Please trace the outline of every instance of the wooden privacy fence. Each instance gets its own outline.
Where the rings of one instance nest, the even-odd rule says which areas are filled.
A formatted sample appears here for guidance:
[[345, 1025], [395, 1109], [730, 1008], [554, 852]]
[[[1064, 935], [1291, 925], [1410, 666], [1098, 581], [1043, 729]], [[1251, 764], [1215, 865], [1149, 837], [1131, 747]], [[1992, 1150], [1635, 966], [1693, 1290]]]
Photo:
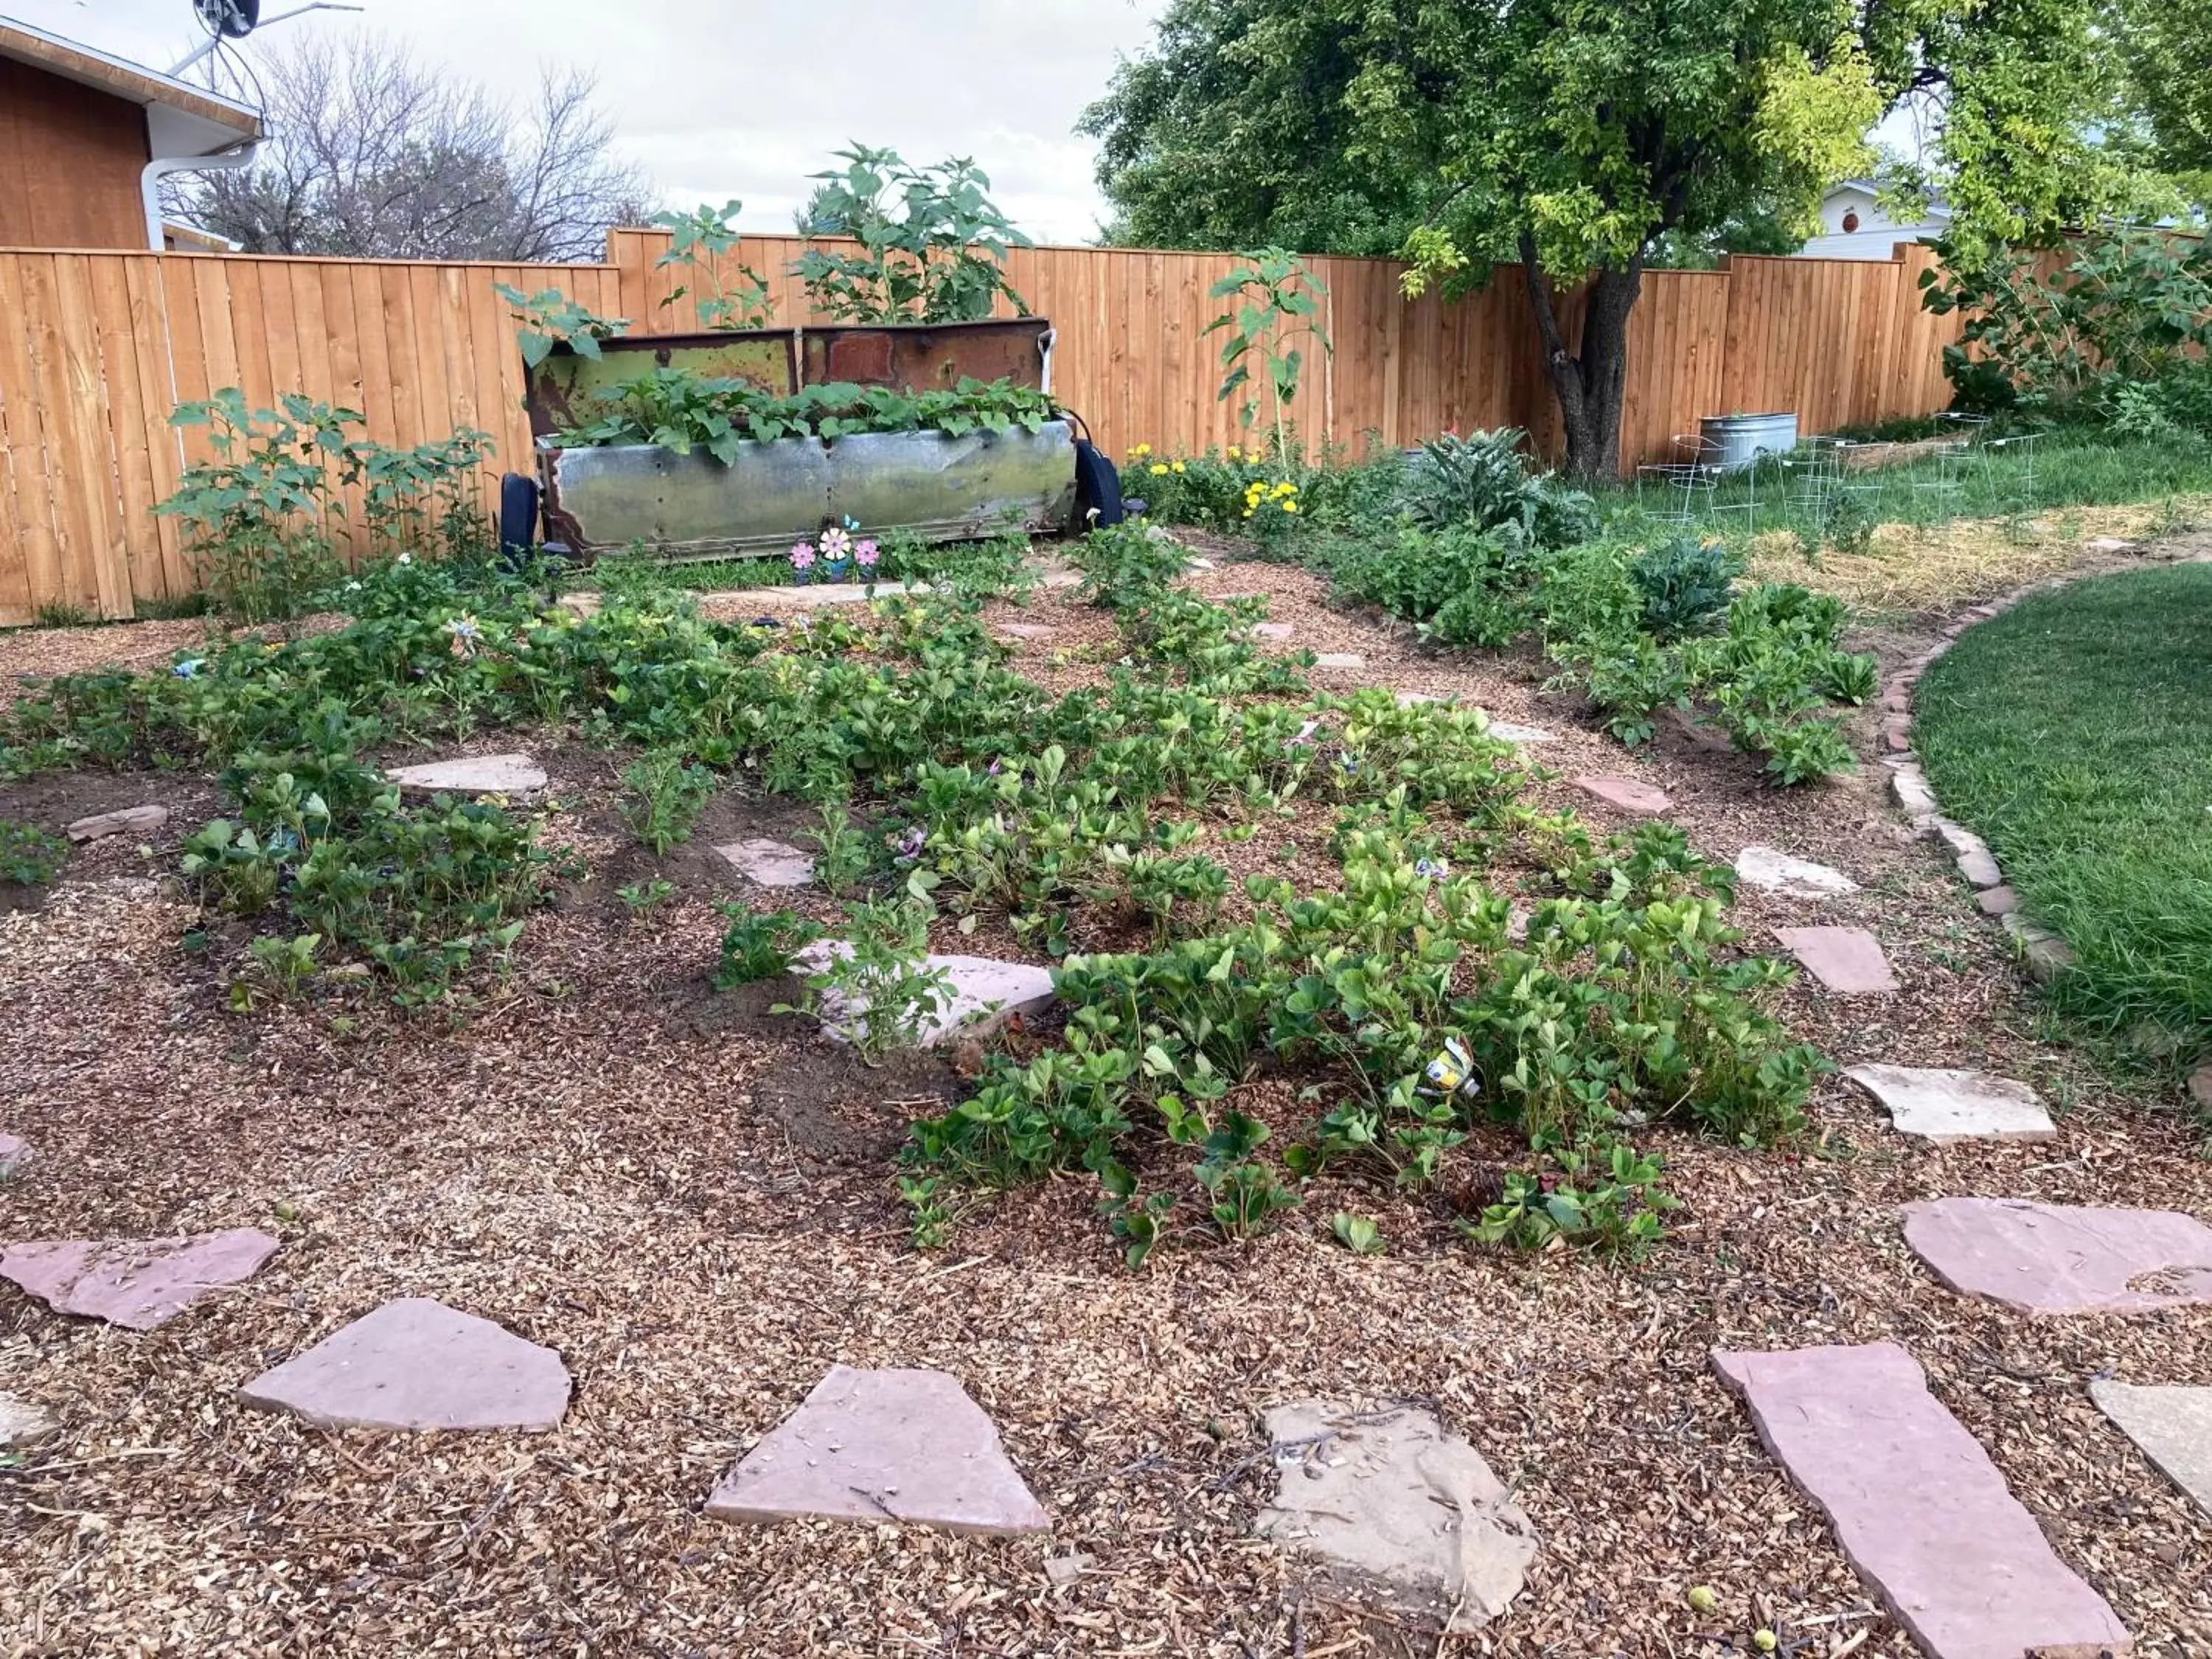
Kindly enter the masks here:
[[[631, 319], [633, 333], [695, 329], [694, 301], [662, 303], [687, 273], [656, 266], [665, 232], [617, 230], [604, 264], [509, 266], [173, 253], [0, 250], [0, 624], [20, 623], [55, 605], [124, 618], [142, 604], [189, 593], [195, 581], [179, 523], [151, 511], [206, 449], [204, 434], [169, 426], [172, 408], [236, 385], [258, 408], [291, 391], [362, 410], [372, 438], [408, 447], [473, 425], [494, 434], [499, 470], [530, 470], [516, 327], [493, 285], [561, 289], [592, 313]], [[1936, 410], [1947, 400], [1940, 350], [1959, 323], [1921, 310], [1917, 280], [1933, 256], [1904, 246], [1890, 263], [1739, 258], [1717, 272], [1650, 272], [1632, 324], [1622, 464], [1662, 458], [1705, 414], [1796, 410], [1804, 432]], [[1401, 298], [1398, 264], [1322, 257], [1310, 263], [1328, 291], [1323, 317], [1335, 351], [1310, 363], [1293, 413], [1302, 434], [1352, 447], [1416, 443], [1447, 428], [1522, 425], [1547, 451], [1558, 445], [1557, 416], [1519, 272], [1503, 269], [1490, 289], [1455, 302]], [[1139, 442], [1182, 453], [1244, 438], [1232, 404], [1221, 404], [1212, 283], [1239, 263], [1230, 254], [1054, 247], [1015, 251], [1009, 276], [1032, 309], [1055, 324], [1054, 392], [1116, 455]], [[732, 256], [768, 277], [783, 323], [814, 321], [787, 267], [805, 244], [792, 237], [747, 237]]]

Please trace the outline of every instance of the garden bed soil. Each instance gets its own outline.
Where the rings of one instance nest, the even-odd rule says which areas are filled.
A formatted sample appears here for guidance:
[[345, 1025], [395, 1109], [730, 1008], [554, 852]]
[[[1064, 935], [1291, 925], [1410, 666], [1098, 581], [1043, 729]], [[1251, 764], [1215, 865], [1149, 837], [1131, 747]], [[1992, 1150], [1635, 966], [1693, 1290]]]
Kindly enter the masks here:
[[[30, 1651], [540, 1651], [634, 1655], [1435, 1653], [1437, 1634], [1350, 1605], [1305, 1563], [1249, 1535], [1275, 1481], [1261, 1414], [1295, 1398], [1420, 1401], [1468, 1437], [1514, 1491], [1542, 1541], [1523, 1596], [1479, 1645], [1511, 1655], [1741, 1653], [1762, 1627], [1809, 1659], [1913, 1653], [1708, 1367], [1709, 1351], [1893, 1340], [1909, 1347], [2068, 1562], [2111, 1601], [2145, 1653], [2193, 1652], [2212, 1640], [2212, 1525], [2119, 1437], [2087, 1395], [2087, 1379], [2212, 1383], [2212, 1310], [2137, 1319], [2026, 1319], [1943, 1290], [1902, 1244], [1898, 1206], [1956, 1193], [2212, 1211], [2212, 1172], [2183, 1117], [2055, 1045], [2005, 945], [1942, 855], [1883, 803], [1865, 719], [1857, 777], [1785, 793], [1686, 737], [1632, 757], [1586, 727], [1528, 659], [1428, 657], [1402, 629], [1333, 610], [1306, 572], [1251, 563], [1199, 574], [1200, 592], [1266, 589], [1296, 648], [1358, 652], [1362, 672], [1316, 679], [1458, 696], [1556, 734], [1533, 793], [1564, 806], [1572, 774], [1599, 769], [1659, 784], [1694, 846], [1721, 862], [1755, 842], [1844, 869], [1862, 890], [1820, 902], [1744, 890], [1734, 914], [1756, 949], [1788, 925], [1872, 927], [1904, 987], [1878, 1001], [1792, 987], [1780, 1012], [1838, 1062], [1978, 1067], [2032, 1084], [2055, 1110], [2056, 1143], [1932, 1146], [1901, 1138], [1854, 1085], [1824, 1080], [1803, 1147], [1767, 1154], [1652, 1133], [1685, 1206], [1668, 1245], [1639, 1268], [1475, 1249], [1455, 1226], [1520, 1149], [1484, 1135], [1443, 1194], [1413, 1199], [1331, 1173], [1276, 1233], [1243, 1248], [1179, 1238], [1141, 1275], [1122, 1271], [1085, 1174], [974, 1200], [944, 1252], [913, 1251], [890, 1165], [898, 1120], [951, 1085], [946, 1060], [872, 1071], [744, 994], [708, 1016], [725, 889], [700, 876], [642, 918], [596, 902], [547, 908], [466, 1021], [392, 1013], [368, 996], [236, 1018], [178, 939], [198, 917], [173, 888], [72, 866], [42, 911], [0, 915], [0, 1102], [38, 1160], [0, 1194], [5, 1237], [133, 1236], [258, 1224], [284, 1246], [251, 1285], [144, 1337], [59, 1317], [11, 1291], [0, 1294], [0, 1389], [50, 1405], [65, 1430], [0, 1477], [0, 1626]], [[735, 1526], [700, 1514], [714, 1481], [836, 1364], [945, 1368], [989, 1413], [1053, 1523], [1049, 1539], [981, 1540], [894, 1526]], [[432, 1296], [558, 1349], [578, 1383], [567, 1422], [547, 1436], [358, 1437], [243, 1409], [236, 1385], [393, 1296]], [[538, 744], [554, 776], [548, 834], [614, 882], [616, 757]], [[1024, 671], [1072, 689], [1106, 672], [1104, 619], [1057, 593], [1021, 611], [1056, 634], [1016, 647]], [[1316, 1110], [1295, 1077], [1262, 1074], [1237, 1099], [1286, 1135]], [[1334, 1210], [1376, 1217], [1390, 1253], [1359, 1259], [1328, 1240]], [[1328, 834], [1320, 804], [1287, 836], [1295, 872]], [[1874, 640], [1887, 658], [1940, 631], [1927, 615]], [[732, 797], [713, 834], [770, 821]], [[1079, 1551], [1090, 1567], [1057, 1586], [1044, 1562]], [[774, 894], [826, 919], [826, 897]]]

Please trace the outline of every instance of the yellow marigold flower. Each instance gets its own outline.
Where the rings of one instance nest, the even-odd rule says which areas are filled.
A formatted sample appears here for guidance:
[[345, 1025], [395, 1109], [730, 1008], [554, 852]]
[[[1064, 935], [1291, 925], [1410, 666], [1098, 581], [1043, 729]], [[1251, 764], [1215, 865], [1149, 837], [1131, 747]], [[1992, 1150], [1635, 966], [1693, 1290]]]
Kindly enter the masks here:
[[1131, 452], [1133, 457], [1139, 459], [1151, 455], [1152, 452], [1152, 447], [1149, 444], [1139, 444]]
[[1232, 444], [1226, 448], [1226, 456], [1231, 459], [1241, 459], [1241, 452], [1239, 447]]
[[1184, 462], [1179, 459], [1171, 463], [1170, 471], [1177, 474], [1183, 474], [1186, 471], [1186, 465]]
[[1153, 476], [1164, 476], [1169, 472], [1170, 469], [1166, 465], [1155, 463], [1150, 468], [1150, 473]]
[[1294, 501], [1285, 501], [1282, 504], [1282, 511], [1288, 514], [1295, 514], [1298, 513], [1299, 509], [1297, 503]]

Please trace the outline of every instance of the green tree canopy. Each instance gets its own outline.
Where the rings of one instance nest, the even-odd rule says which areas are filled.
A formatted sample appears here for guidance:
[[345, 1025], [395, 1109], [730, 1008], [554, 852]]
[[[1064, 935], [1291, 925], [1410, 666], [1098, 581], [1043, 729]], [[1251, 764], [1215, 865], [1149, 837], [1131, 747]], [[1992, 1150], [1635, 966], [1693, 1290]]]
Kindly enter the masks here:
[[[1123, 239], [1189, 246], [1281, 240], [1312, 252], [1405, 251], [1415, 261], [1412, 283], [1483, 282], [1495, 263], [1521, 264], [1562, 413], [1573, 471], [1608, 472], [1617, 455], [1627, 325], [1645, 261], [1662, 239], [1697, 240], [1762, 216], [1806, 224], [1825, 185], [1871, 164], [1864, 135], [1902, 100], [1925, 101], [1962, 245], [2042, 234], [2110, 198], [2117, 169], [2084, 137], [2112, 94], [2094, 0], [1326, 0], [1286, 8], [1244, 0], [1176, 0], [1150, 57], [1124, 65], [1085, 125], [1103, 140], [1101, 177]], [[1570, 347], [1552, 289], [1595, 274], [1580, 340]]]
[[2120, 45], [2128, 79], [2123, 97], [2148, 144], [2149, 162], [2174, 180], [2179, 194], [2201, 207], [2212, 204], [2212, 0], [2118, 0], [2108, 27]]

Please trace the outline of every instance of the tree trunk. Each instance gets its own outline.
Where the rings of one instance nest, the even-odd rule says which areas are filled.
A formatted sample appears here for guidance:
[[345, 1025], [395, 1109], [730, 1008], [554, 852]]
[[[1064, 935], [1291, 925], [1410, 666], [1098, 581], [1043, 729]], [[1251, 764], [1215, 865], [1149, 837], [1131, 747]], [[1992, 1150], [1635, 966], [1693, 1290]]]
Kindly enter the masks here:
[[1621, 265], [1600, 268], [1588, 295], [1579, 356], [1568, 350], [1553, 306], [1550, 284], [1541, 270], [1533, 235], [1524, 231], [1521, 238], [1522, 266], [1544, 347], [1546, 369], [1557, 397], [1566, 440], [1565, 471], [1592, 483], [1618, 477], [1627, 356], [1627, 326], [1641, 286], [1642, 253]]

